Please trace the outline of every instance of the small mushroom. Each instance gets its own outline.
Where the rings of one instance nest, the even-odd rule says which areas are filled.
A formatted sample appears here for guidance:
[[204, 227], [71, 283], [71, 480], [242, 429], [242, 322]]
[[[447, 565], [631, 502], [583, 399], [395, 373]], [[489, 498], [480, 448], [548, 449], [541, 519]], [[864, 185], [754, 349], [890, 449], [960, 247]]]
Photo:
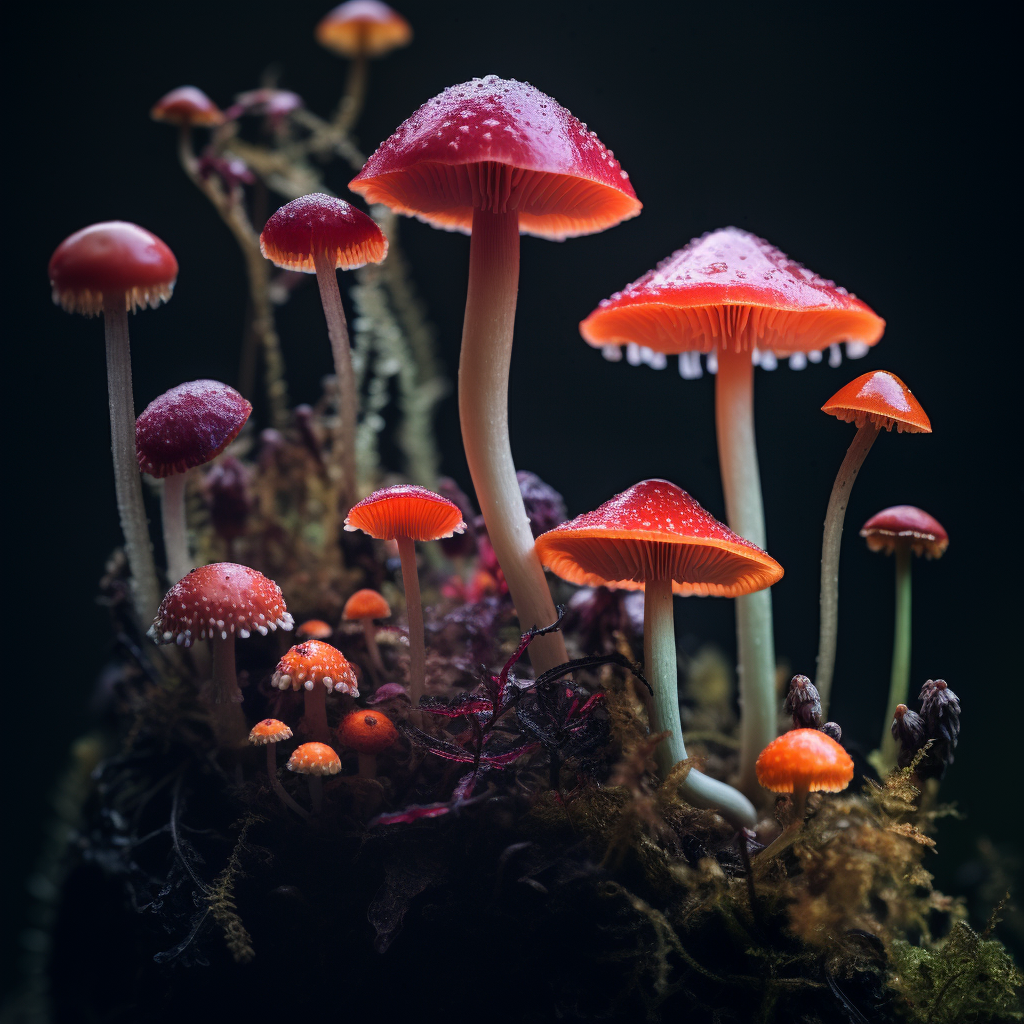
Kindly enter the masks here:
[[373, 670], [378, 676], [378, 683], [384, 678], [386, 673], [377, 641], [374, 620], [389, 617], [391, 613], [391, 608], [383, 596], [376, 591], [368, 588], [355, 592], [347, 601], [344, 607], [342, 616], [344, 620], [361, 622], [368, 654]]
[[394, 745], [398, 739], [398, 732], [391, 720], [383, 713], [376, 710], [359, 709], [351, 712], [343, 719], [338, 731], [338, 739], [341, 744], [356, 751], [358, 755], [358, 773], [361, 778], [376, 778], [376, 758], [378, 754]]
[[304, 726], [307, 732], [316, 742], [329, 743], [330, 735], [326, 713], [326, 693], [336, 690], [354, 698], [359, 695], [356, 677], [351, 665], [340, 651], [328, 644], [318, 640], [308, 640], [289, 649], [279, 661], [271, 680], [272, 685], [282, 690], [304, 690], [305, 710]]
[[341, 771], [341, 760], [333, 748], [322, 742], [307, 742], [296, 748], [286, 765], [289, 770], [307, 776], [313, 814], [319, 814], [322, 807], [323, 794], [322, 777], [326, 775], [334, 775]]
[[326, 640], [332, 636], [334, 631], [330, 625], [322, 620], [312, 619], [304, 622], [296, 628], [296, 635], [305, 639]]
[[803, 728], [790, 731], [777, 738], [762, 751], [756, 763], [757, 778], [761, 785], [774, 793], [792, 793], [797, 822], [801, 822], [804, 818], [808, 793], [817, 791], [838, 792], [846, 788], [853, 778], [854, 766], [851, 757], [839, 743], [828, 735], [816, 729]]
[[292, 738], [294, 732], [284, 723], [275, 719], [264, 719], [253, 727], [249, 735], [249, 743], [258, 746], [266, 746], [267, 754], [267, 774], [271, 786], [283, 805], [295, 811], [304, 817], [308, 817], [308, 812], [295, 802], [282, 785], [277, 777], [276, 744]]

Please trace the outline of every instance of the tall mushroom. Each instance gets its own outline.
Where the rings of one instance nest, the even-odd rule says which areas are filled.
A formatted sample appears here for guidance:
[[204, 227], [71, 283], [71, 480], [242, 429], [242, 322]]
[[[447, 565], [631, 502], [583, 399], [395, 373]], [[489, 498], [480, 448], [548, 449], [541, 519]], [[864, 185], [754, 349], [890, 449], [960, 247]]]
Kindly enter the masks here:
[[[519, 273], [519, 233], [557, 240], [601, 231], [638, 214], [641, 208], [624, 170], [594, 134], [551, 98], [525, 83], [490, 76], [448, 88], [423, 106], [377, 149], [349, 187], [366, 199], [441, 228], [471, 232], [469, 276], [459, 372], [459, 410], [466, 457], [486, 527], [523, 627], [549, 625], [556, 617], [553, 603], [533, 546], [533, 539], [516, 476], [509, 440], [507, 394]], [[567, 661], [563, 638], [556, 632], [535, 639], [529, 653], [538, 673]]]
[[185, 487], [189, 470], [214, 460], [235, 438], [251, 413], [252, 405], [232, 388], [215, 380], [197, 380], [178, 385], [151, 402], [135, 422], [136, 452], [140, 471], [163, 480], [161, 499], [162, 520], [169, 581], [182, 579], [194, 566], [188, 546], [185, 511]]
[[463, 532], [466, 526], [457, 505], [419, 485], [396, 485], [375, 492], [352, 507], [345, 521], [344, 529], [351, 532], [359, 530], [377, 539], [397, 541], [405, 590], [410, 644], [410, 697], [413, 707], [417, 706], [425, 686], [425, 640], [415, 547], [415, 541], [433, 541]]
[[[925, 556], [930, 559], [940, 558], [949, 546], [948, 534], [936, 519], [922, 509], [912, 506], [895, 506], [883, 510], [869, 519], [860, 531], [870, 550], [895, 555], [896, 573], [895, 626], [890, 685], [886, 707], [886, 723], [895, 706], [906, 703], [909, 691], [911, 648], [911, 556]], [[889, 729], [884, 729], [880, 746], [881, 768], [888, 769], [896, 763], [896, 740]]]
[[[600, 305], [579, 325], [583, 338], [590, 344], [618, 354], [617, 345], [641, 346], [660, 354], [680, 354], [680, 372], [685, 376], [699, 375], [699, 353], [717, 361], [716, 428], [727, 519], [732, 530], [761, 548], [767, 544], [753, 421], [753, 362], [774, 366], [776, 355], [789, 354], [804, 361], [843, 341], [872, 346], [881, 338], [885, 321], [847, 291], [809, 271], [763, 239], [733, 227], [713, 231], [693, 241]], [[763, 590], [736, 600], [739, 675], [742, 707], [740, 786], [750, 797], [757, 792], [755, 764], [759, 752], [775, 737], [775, 665], [770, 591]], [[686, 371], [685, 356], [696, 360], [696, 372]]]
[[837, 475], [828, 505], [823, 532], [820, 597], [820, 627], [816, 685], [821, 699], [823, 716], [827, 716], [834, 671], [838, 632], [838, 575], [844, 519], [852, 487], [861, 466], [881, 429], [889, 431], [895, 426], [899, 432], [931, 432], [930, 420], [903, 381], [887, 371], [878, 370], [862, 375], [842, 388], [822, 407], [823, 411], [844, 421], [856, 423], [858, 430]]
[[172, 90], [159, 99], [150, 110], [150, 117], [154, 120], [174, 125], [179, 128], [179, 158], [186, 169], [195, 164], [195, 156], [192, 150], [191, 133], [194, 127], [213, 128], [222, 125], [226, 120], [224, 112], [201, 90], [193, 86], [182, 86]]
[[[538, 537], [536, 546], [541, 562], [562, 578], [580, 585], [644, 590], [644, 636], [645, 668], [654, 691], [651, 732], [670, 731], [669, 737], [655, 750], [661, 777], [687, 756], [680, 723], [672, 594], [735, 597], [768, 587], [783, 577], [782, 567], [771, 557], [718, 522], [681, 488], [665, 480], [646, 480], [611, 499], [594, 511], [586, 513]], [[757, 817], [748, 799], [731, 787], [691, 769], [683, 785], [684, 796], [698, 807], [713, 807], [738, 826], [751, 826]]]
[[329, 743], [330, 735], [326, 710], [326, 693], [336, 691], [354, 697], [359, 695], [357, 680], [351, 665], [341, 652], [332, 646], [319, 640], [308, 640], [289, 649], [279, 661], [271, 680], [273, 686], [283, 690], [304, 690], [305, 715], [304, 727], [307, 734], [316, 742]]
[[386, 238], [372, 219], [342, 200], [315, 192], [292, 201], [275, 212], [267, 222], [260, 237], [260, 246], [264, 256], [277, 266], [292, 271], [316, 274], [328, 329], [337, 379], [341, 428], [340, 464], [342, 472], [342, 503], [346, 511], [355, 500], [357, 483], [355, 441], [358, 404], [348, 330], [335, 270], [356, 269], [370, 263], [379, 263], [386, 257], [388, 245]]
[[178, 264], [167, 244], [136, 224], [115, 221], [94, 224], [68, 237], [57, 247], [48, 265], [53, 298], [65, 311], [90, 316], [103, 314], [106, 345], [107, 375], [113, 461], [118, 510], [131, 574], [135, 614], [144, 625], [152, 616], [160, 598], [135, 451], [135, 418], [127, 312], [148, 307], [154, 308], [170, 299], [178, 273]]

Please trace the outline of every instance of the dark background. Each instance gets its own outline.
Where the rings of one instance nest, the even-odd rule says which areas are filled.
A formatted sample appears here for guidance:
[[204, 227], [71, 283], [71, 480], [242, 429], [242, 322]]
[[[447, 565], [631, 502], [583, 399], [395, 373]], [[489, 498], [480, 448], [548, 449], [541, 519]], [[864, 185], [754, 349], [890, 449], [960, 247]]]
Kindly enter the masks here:
[[[1020, 475], [1015, 347], [1020, 333], [1013, 304], [1008, 149], [1011, 128], [999, 25], [978, 5], [951, 21], [852, 7], [774, 5], [624, 5], [405, 3], [400, 6], [417, 33], [413, 45], [374, 64], [358, 138], [368, 152], [420, 104], [448, 85], [488, 72], [527, 80], [558, 99], [613, 147], [646, 207], [640, 217], [604, 234], [558, 244], [525, 238], [510, 404], [515, 460], [562, 490], [574, 515], [647, 476], [667, 476], [724, 518], [713, 427], [713, 381], [606, 362], [579, 338], [576, 324], [597, 302], [703, 231], [731, 223], [753, 231], [861, 296], [889, 322], [883, 342], [862, 361], [756, 374], [757, 422], [770, 551], [787, 569], [774, 593], [778, 655], [812, 676], [817, 642], [818, 565], [824, 505], [853, 429], [817, 411], [838, 387], [872, 367], [891, 369], [907, 382], [933, 420], [934, 435], [882, 435], [852, 492], [842, 564], [841, 635], [833, 712], [850, 740], [870, 746], [881, 728], [892, 637], [893, 561], [866, 552], [856, 528], [884, 505], [918, 503], [945, 524], [952, 542], [941, 562], [915, 564], [913, 684], [944, 676], [963, 699], [965, 732], [942, 796], [958, 801], [968, 817], [941, 827], [942, 857], [928, 863], [947, 892], [967, 884], [956, 871], [983, 834], [1010, 848], [1017, 840], [1020, 712], [1018, 554]], [[105, 614], [93, 601], [106, 554], [119, 542], [110, 465], [101, 323], [68, 317], [50, 303], [45, 264], [63, 237], [94, 220], [128, 219], [152, 229], [176, 251], [182, 270], [172, 302], [131, 320], [137, 407], [181, 381], [210, 376], [234, 383], [245, 298], [241, 261], [232, 238], [176, 164], [174, 131], [146, 116], [152, 102], [175, 85], [195, 83], [223, 106], [276, 63], [281, 82], [323, 115], [334, 108], [347, 68], [312, 39], [323, 3], [60, 6], [19, 10], [9, 38], [19, 76], [7, 113], [6, 401], [8, 408], [7, 555], [16, 587], [7, 621], [12, 643], [29, 645], [4, 676], [16, 703], [5, 795], [10, 923], [21, 920], [24, 878], [41, 841], [48, 791], [70, 740], [89, 725], [89, 698], [109, 645]], [[455, 379], [469, 242], [405, 221], [400, 234], [438, 333], [440, 356]], [[278, 317], [293, 401], [312, 401], [331, 363], [316, 289], [307, 286]], [[733, 649], [733, 612], [729, 602], [692, 600], [676, 605], [682, 633]], [[451, 397], [437, 419], [445, 470], [469, 488]], [[338, 163], [327, 183], [342, 195], [349, 176]], [[5, 928], [3, 963], [13, 965], [15, 928]]]

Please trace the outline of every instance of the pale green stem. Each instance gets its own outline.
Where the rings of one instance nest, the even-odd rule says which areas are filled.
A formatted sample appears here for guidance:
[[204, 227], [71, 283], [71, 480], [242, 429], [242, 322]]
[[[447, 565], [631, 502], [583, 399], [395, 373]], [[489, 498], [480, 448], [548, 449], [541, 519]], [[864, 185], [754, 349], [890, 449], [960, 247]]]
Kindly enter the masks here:
[[402, 537], [397, 539], [405, 593], [410, 646], [410, 681], [409, 694], [413, 709], [417, 707], [425, 689], [425, 643], [424, 626], [414, 540]]
[[[491, 542], [509, 588], [522, 629], [547, 626], [556, 620], [556, 612], [544, 574], [534, 549], [534, 541], [517, 480], [508, 435], [508, 384], [519, 274], [518, 212], [492, 213], [474, 209], [470, 263], [458, 385], [460, 419], [464, 447], [477, 498]], [[529, 649], [529, 656], [537, 675], [568, 661], [563, 636], [558, 631], [535, 639]]]
[[824, 525], [821, 566], [820, 599], [820, 625], [816, 684], [821, 700], [823, 721], [827, 719], [836, 656], [838, 628], [839, 568], [843, 527], [850, 494], [862, 464], [879, 433], [879, 427], [868, 419], [858, 430], [841, 466], [833, 487], [828, 506]]
[[173, 474], [164, 478], [161, 499], [162, 521], [168, 581], [172, 586], [186, 576], [195, 565], [189, 550], [186, 522], [185, 497], [187, 473]]
[[[674, 625], [672, 584], [670, 579], [647, 580], [645, 588], [644, 623], [645, 669], [653, 690], [650, 730], [653, 734], [667, 730], [671, 733], [656, 747], [655, 756], [661, 778], [666, 778], [674, 765], [687, 758], [680, 722]], [[680, 787], [683, 798], [694, 806], [714, 809], [736, 827], [750, 827], [756, 823], [756, 813], [749, 801], [731, 786], [691, 769]]]
[[896, 764], [896, 741], [892, 736], [890, 727], [896, 706], [907, 701], [909, 690], [911, 651], [911, 564], [912, 552], [909, 544], [898, 542], [895, 551], [896, 573], [895, 604], [895, 629], [891, 675], [880, 749], [883, 766], [887, 770]]

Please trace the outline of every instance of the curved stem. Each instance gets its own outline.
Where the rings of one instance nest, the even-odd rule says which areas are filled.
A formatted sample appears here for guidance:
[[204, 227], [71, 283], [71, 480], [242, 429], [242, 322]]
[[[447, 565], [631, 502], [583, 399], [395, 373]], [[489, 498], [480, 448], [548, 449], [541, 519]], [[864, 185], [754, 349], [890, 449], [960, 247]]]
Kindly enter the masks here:
[[[517, 480], [508, 437], [508, 384], [519, 273], [518, 212], [492, 213], [476, 209], [473, 218], [467, 298], [460, 361], [458, 389], [461, 429], [468, 465], [490, 540], [509, 587], [522, 629], [554, 623], [556, 612], [542, 568], [534, 550], [534, 541]], [[560, 631], [536, 638], [529, 647], [529, 657], [537, 674], [569, 661]]]
[[[644, 624], [644, 648], [646, 673], [653, 689], [651, 733], [669, 730], [670, 735], [657, 746], [655, 754], [660, 776], [666, 778], [674, 765], [687, 757], [681, 726], [679, 711], [672, 586], [671, 579], [648, 580], [645, 587]], [[695, 806], [714, 809], [738, 828], [756, 824], [756, 813], [749, 801], [731, 786], [691, 769], [680, 788], [684, 799]]]
[[[716, 427], [719, 457], [728, 524], [734, 532], [764, 549], [767, 543], [753, 421], [753, 366], [749, 352], [733, 352], [724, 341], [718, 348], [718, 371], [716, 379]], [[775, 663], [770, 588], [736, 599], [738, 670], [741, 710], [741, 742], [739, 788], [753, 799], [764, 795], [757, 782], [755, 767], [757, 756], [776, 736]]]
[[241, 705], [243, 698], [237, 682], [234, 635], [229, 634], [227, 638], [216, 636], [211, 639], [212, 667], [211, 698], [207, 702], [212, 718], [215, 735], [219, 746], [226, 747], [239, 747], [247, 743], [247, 728]]
[[907, 701], [909, 689], [911, 649], [911, 547], [907, 544], [898, 542], [895, 550], [896, 572], [895, 630], [890, 685], [880, 748], [883, 765], [887, 770], [896, 764], [896, 742], [891, 733], [890, 725], [895, 707]]
[[333, 355], [339, 398], [339, 415], [341, 430], [340, 459], [335, 455], [340, 464], [342, 475], [342, 506], [345, 511], [354, 503], [356, 492], [356, 427], [358, 404], [348, 331], [333, 259], [324, 252], [317, 252], [314, 258], [318, 283]]
[[141, 478], [136, 453], [135, 418], [126, 299], [122, 292], [104, 299], [104, 320], [111, 441], [117, 505], [131, 578], [133, 602], [138, 623], [145, 629], [156, 613], [160, 596], [144, 505]]
[[397, 538], [405, 593], [410, 645], [410, 682], [409, 693], [413, 709], [417, 708], [425, 688], [425, 640], [423, 618], [414, 541], [408, 538]]
[[271, 743], [266, 745], [267, 749], [267, 767], [268, 779], [272, 788], [284, 806], [294, 811], [304, 818], [309, 818], [309, 813], [296, 802], [286, 791], [277, 776], [276, 744]]
[[361, 51], [351, 62], [346, 82], [345, 90], [336, 112], [334, 122], [335, 130], [346, 136], [354, 125], [362, 111], [365, 99], [368, 74], [368, 57]]
[[187, 537], [185, 502], [187, 472], [164, 477], [161, 499], [162, 521], [168, 581], [171, 586], [186, 576], [195, 566], [190, 553]]
[[321, 682], [316, 682], [311, 690], [304, 688], [304, 723], [307, 734], [312, 741], [330, 745], [330, 734], [326, 711], [326, 688]]
[[843, 525], [851, 491], [862, 464], [879, 433], [878, 425], [866, 420], [856, 434], [848, 450], [835, 481], [830, 497], [824, 525], [821, 567], [820, 598], [820, 623], [816, 686], [821, 699], [823, 721], [827, 717], [836, 656], [838, 625], [838, 578]]

